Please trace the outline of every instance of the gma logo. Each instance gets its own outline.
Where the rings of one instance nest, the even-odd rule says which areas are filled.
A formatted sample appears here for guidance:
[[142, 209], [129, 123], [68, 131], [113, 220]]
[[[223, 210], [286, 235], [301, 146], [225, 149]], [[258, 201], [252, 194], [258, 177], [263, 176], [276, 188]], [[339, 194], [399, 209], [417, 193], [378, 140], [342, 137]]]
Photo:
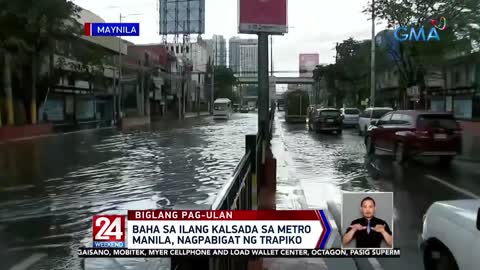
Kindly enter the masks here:
[[419, 41], [440, 41], [440, 37], [437, 28], [433, 27], [429, 30], [428, 35], [426, 35], [424, 26], [422, 26], [417, 30], [416, 28], [412, 27], [409, 28], [405, 26], [401, 26], [401, 27], [396, 28], [394, 32], [394, 38], [398, 41], [402, 42], [407, 40], [410, 41], [414, 40], [418, 42]]

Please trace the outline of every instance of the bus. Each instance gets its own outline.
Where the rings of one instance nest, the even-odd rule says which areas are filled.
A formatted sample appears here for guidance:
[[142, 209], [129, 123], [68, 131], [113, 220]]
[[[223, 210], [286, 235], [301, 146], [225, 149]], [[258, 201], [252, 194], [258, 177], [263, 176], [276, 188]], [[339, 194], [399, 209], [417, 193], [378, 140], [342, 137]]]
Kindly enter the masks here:
[[227, 120], [231, 117], [232, 111], [232, 103], [230, 99], [226, 98], [219, 98], [214, 101], [214, 119], [223, 119]]

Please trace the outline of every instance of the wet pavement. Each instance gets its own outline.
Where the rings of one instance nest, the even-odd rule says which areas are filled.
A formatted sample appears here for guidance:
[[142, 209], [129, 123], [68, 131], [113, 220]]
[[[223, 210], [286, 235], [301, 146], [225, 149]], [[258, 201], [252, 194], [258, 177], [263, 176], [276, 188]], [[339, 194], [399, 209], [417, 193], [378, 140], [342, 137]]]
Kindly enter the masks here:
[[[281, 155], [278, 162], [277, 207], [284, 209], [326, 208], [326, 201], [341, 203], [341, 191], [379, 191], [394, 192], [394, 246], [401, 248], [402, 258], [376, 259], [361, 259], [356, 262], [359, 269], [399, 269], [419, 270], [424, 269], [421, 255], [417, 246], [417, 240], [422, 228], [422, 216], [434, 201], [472, 198], [480, 198], [480, 166], [476, 163], [456, 161], [449, 167], [441, 167], [433, 160], [416, 160], [402, 166], [392, 161], [392, 158], [381, 154], [367, 156], [362, 137], [358, 136], [356, 130], [348, 129], [338, 136], [333, 134], [319, 134], [308, 131], [305, 124], [287, 124], [284, 120], [281, 112], [277, 116], [276, 131], [272, 144], [277, 156]], [[328, 269], [338, 269], [333, 266]]]
[[[227, 180], [244, 152], [244, 135], [256, 133], [257, 114], [236, 114], [233, 119], [225, 122], [216, 122], [209, 117], [153, 126], [149, 129], [122, 132], [108, 130], [39, 139], [0, 146], [0, 247], [1, 269], [7, 269], [19, 262], [36, 261], [35, 265], [29, 268], [16, 265], [18, 269], [80, 269], [80, 263], [74, 254], [81, 242], [91, 239], [91, 216], [100, 213], [123, 213], [128, 209], [169, 208], [183, 204], [208, 204], [212, 202], [217, 191]], [[341, 191], [394, 191], [394, 245], [401, 248], [402, 258], [372, 260], [377, 269], [398, 269], [421, 270], [423, 266], [417, 246], [417, 237], [422, 227], [422, 216], [433, 201], [480, 197], [480, 166], [475, 163], [455, 161], [450, 168], [441, 168], [432, 160], [415, 161], [403, 166], [394, 163], [390, 157], [380, 155], [366, 156], [362, 137], [354, 130], [345, 130], [342, 135], [318, 134], [308, 131], [306, 125], [286, 124], [281, 111], [277, 116], [272, 144], [278, 160], [277, 183], [277, 209], [325, 208], [327, 201], [340, 202]], [[120, 260], [95, 260], [88, 269], [122, 269], [127, 264], [131, 270], [138, 261]], [[150, 260], [151, 269], [161, 269], [167, 267], [165, 260]], [[329, 269], [347, 269], [335, 266], [330, 259], [322, 262]], [[362, 259], [357, 262], [361, 270], [363, 265], [372, 265], [372, 261]], [[309, 266], [312, 262], [307, 260], [304, 265]]]
[[[216, 121], [210, 117], [194, 118], [179, 122], [153, 124], [150, 128], [137, 129], [121, 132], [112, 129], [91, 131], [55, 136], [0, 145], [0, 258], [2, 262], [0, 269], [44, 269], [81, 269], [81, 262], [75, 256], [77, 248], [83, 243], [91, 242], [91, 217], [96, 214], [126, 214], [126, 209], [167, 209], [184, 204], [211, 204], [218, 191], [229, 178], [238, 162], [244, 154], [245, 134], [255, 134], [257, 127], [257, 114], [236, 114], [230, 121]], [[106, 260], [96, 260], [90, 268], [101, 269], [121, 269], [118, 261]], [[135, 261], [122, 260], [123, 265], [135, 264]]]

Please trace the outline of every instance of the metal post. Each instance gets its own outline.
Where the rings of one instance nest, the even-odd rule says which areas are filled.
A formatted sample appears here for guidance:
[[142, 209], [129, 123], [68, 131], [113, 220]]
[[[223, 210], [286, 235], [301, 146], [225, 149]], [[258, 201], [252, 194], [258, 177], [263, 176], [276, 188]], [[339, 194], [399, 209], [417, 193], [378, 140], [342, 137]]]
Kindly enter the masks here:
[[[118, 98], [118, 115], [119, 121], [122, 117], [121, 100], [121, 89], [122, 71], [122, 48], [121, 37], [119, 37], [119, 79], [117, 84], [118, 88], [118, 93], [119, 97]], [[122, 16], [120, 12], [119, 20], [120, 18], [120, 24], [122, 21]]]
[[259, 33], [258, 36], [258, 133], [262, 135], [262, 139], [267, 138], [269, 106], [269, 85], [268, 62], [269, 58], [268, 53], [268, 33]]
[[251, 177], [251, 181], [248, 186], [251, 187], [247, 190], [248, 194], [248, 205], [247, 210], [254, 210], [258, 209], [258, 196], [257, 175], [256, 164], [257, 166], [256, 157], [256, 145], [257, 135], [246, 135], [246, 152], [250, 151], [250, 155]]
[[115, 124], [117, 120], [117, 95], [117, 79], [116, 72], [115, 68], [112, 68], [113, 76], [113, 86], [112, 84], [113, 90], [113, 120]]
[[270, 63], [271, 77], [275, 76], [274, 75], [273, 57], [273, 35], [271, 35], [270, 38]]
[[376, 89], [375, 68], [375, 50], [376, 46], [375, 41], [375, 0], [372, 0], [372, 24], [371, 43], [371, 76], [370, 97], [370, 103], [373, 108], [375, 105], [375, 93]]
[[210, 114], [213, 115], [214, 105], [214, 97], [215, 79], [215, 70], [217, 54], [217, 36], [215, 36], [215, 51], [213, 57], [212, 75], [211, 80], [211, 91], [210, 110]]

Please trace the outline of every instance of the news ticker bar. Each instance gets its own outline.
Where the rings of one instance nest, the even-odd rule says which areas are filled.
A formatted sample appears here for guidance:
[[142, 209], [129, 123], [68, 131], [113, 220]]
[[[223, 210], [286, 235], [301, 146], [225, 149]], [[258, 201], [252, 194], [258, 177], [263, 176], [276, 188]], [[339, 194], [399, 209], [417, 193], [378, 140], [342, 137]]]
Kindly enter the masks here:
[[338, 249], [110, 249], [88, 248], [80, 248], [77, 255], [82, 258], [128, 257], [130, 258], [153, 257], [175, 257], [180, 256], [193, 257], [212, 257], [233, 256], [256, 257], [335, 257], [339, 258], [364, 257], [401, 257], [400, 249]]

